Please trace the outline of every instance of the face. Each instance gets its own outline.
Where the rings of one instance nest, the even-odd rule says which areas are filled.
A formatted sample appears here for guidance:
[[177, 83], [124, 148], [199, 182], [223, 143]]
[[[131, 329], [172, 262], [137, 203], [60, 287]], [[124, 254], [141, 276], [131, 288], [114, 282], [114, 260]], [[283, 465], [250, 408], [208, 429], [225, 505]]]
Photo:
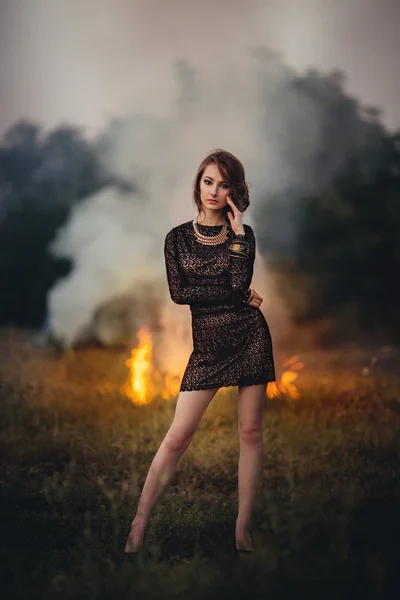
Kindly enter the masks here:
[[[204, 209], [211, 211], [219, 211], [227, 205], [226, 197], [231, 193], [231, 188], [227, 182], [224, 179], [215, 163], [211, 163], [205, 168], [199, 183], [200, 189], [200, 196]], [[211, 202], [210, 200], [215, 200], [215, 202]]]

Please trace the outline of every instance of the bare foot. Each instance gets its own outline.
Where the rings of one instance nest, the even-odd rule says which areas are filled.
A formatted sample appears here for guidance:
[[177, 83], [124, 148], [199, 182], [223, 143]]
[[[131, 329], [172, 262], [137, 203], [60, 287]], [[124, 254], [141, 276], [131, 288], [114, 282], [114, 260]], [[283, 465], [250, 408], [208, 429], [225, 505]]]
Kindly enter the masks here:
[[235, 533], [236, 543], [236, 548], [239, 550], [244, 550], [250, 552], [254, 550], [253, 544], [248, 526], [242, 525], [236, 523], [236, 529]]
[[130, 532], [125, 546], [124, 553], [134, 553], [139, 552], [143, 544], [144, 533], [145, 529], [145, 525], [143, 521], [135, 518], [132, 522]]

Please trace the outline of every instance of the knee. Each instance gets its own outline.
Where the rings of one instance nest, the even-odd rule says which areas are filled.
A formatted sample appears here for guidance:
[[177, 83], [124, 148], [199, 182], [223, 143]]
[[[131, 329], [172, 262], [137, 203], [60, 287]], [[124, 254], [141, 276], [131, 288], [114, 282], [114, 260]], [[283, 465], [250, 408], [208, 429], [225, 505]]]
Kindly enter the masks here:
[[262, 441], [262, 429], [260, 425], [252, 424], [254, 425], [243, 425], [239, 424], [238, 430], [240, 441], [248, 445], [255, 446], [259, 445]]
[[167, 434], [165, 438], [165, 442], [166, 446], [170, 451], [175, 452], [183, 452], [187, 447], [190, 443], [193, 436], [187, 432], [176, 429], [170, 429]]

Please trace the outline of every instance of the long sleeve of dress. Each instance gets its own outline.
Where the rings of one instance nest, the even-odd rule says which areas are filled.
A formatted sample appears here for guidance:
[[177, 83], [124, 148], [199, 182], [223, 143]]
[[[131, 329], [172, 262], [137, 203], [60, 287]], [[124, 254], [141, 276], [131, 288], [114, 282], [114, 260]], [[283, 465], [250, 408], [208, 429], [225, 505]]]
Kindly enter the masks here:
[[252, 228], [244, 224], [245, 235], [240, 238], [249, 241], [249, 257], [245, 258], [230, 256], [229, 273], [229, 284], [221, 285], [221, 278], [215, 283], [205, 283], [201, 280], [197, 283], [189, 283], [184, 272], [180, 269], [177, 253], [176, 236], [176, 230], [171, 230], [165, 238], [164, 251], [167, 276], [170, 294], [173, 301], [178, 304], [213, 304], [228, 301], [240, 304], [252, 280], [255, 256], [255, 238]]

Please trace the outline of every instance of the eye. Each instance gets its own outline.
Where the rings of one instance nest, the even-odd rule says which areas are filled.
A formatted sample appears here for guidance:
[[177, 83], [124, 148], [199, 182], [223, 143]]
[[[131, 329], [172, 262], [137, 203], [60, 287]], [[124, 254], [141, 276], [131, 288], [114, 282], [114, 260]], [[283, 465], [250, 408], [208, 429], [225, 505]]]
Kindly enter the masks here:
[[[225, 188], [223, 189], [228, 189], [230, 188], [229, 184], [224, 183], [220, 184]], [[205, 178], [204, 181], [207, 185], [212, 183], [209, 179]]]

